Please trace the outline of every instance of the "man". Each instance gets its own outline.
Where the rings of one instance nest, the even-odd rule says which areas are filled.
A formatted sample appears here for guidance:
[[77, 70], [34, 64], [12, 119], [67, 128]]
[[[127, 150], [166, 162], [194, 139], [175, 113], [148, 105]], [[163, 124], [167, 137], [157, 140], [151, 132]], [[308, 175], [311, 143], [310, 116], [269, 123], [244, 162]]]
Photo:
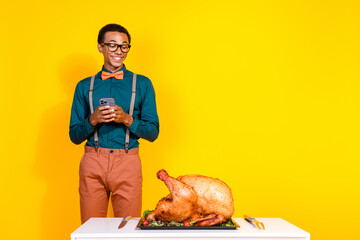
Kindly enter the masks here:
[[[79, 191], [80, 195], [81, 221], [83, 223], [92, 217], [106, 217], [110, 193], [115, 217], [122, 217], [126, 215], [141, 216], [142, 180], [142, 173], [138, 147], [139, 145], [138, 139], [143, 138], [152, 142], [159, 136], [159, 123], [156, 106], [154, 89], [152, 83], [147, 77], [135, 74], [127, 69], [123, 63], [126, 58], [131, 47], [130, 43], [131, 39], [130, 35], [124, 27], [116, 24], [108, 24], [101, 29], [98, 36], [98, 49], [104, 58], [104, 64], [101, 71], [93, 77], [89, 77], [79, 82], [76, 87], [71, 111], [70, 130], [70, 138], [75, 144], [79, 144], [86, 140], [85, 152], [81, 160], [79, 173], [80, 177]], [[105, 98], [114, 98], [115, 106], [104, 105], [100, 106], [99, 100]]]

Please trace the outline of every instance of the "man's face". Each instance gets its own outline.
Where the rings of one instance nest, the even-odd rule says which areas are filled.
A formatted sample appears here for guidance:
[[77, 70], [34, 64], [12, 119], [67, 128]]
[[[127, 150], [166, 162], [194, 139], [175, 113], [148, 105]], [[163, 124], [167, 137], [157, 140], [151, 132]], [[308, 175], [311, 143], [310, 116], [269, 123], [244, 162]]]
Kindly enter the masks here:
[[[105, 46], [102, 46], [98, 43], [98, 48], [101, 53], [103, 54], [104, 58], [104, 67], [109, 70], [113, 72], [119, 69], [123, 66], [123, 62], [126, 58], [127, 57], [127, 53], [123, 53], [120, 48], [120, 47], [114, 52], [109, 51], [108, 46], [104, 45]], [[112, 42], [118, 44], [129, 44], [128, 36], [124, 33], [116, 32], [106, 32], [104, 38], [104, 43], [110, 43]]]

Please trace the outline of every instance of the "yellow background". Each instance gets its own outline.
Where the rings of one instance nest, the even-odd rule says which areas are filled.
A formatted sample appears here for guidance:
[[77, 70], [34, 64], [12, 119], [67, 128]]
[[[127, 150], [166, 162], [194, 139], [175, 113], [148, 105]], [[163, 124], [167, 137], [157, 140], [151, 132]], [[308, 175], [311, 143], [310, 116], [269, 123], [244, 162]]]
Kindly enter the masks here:
[[26, 1], [20, 0], [3, 2], [0, 10], [1, 26], [0, 92], [1, 114], [1, 183], [0, 226], [2, 239], [70, 239], [70, 235], [80, 224], [78, 188], [78, 166], [84, 147], [74, 145], [67, 136], [73, 92], [78, 81], [99, 71], [102, 64], [102, 56], [96, 49], [97, 33], [104, 24], [116, 22], [123, 25], [131, 32], [133, 47], [125, 63], [128, 69], [149, 77], [155, 86], [161, 128], [158, 140], [153, 143], [141, 141], [144, 180], [143, 209], [153, 209], [159, 199], [169, 193], [164, 184], [156, 178], [156, 172], [163, 167], [173, 176], [195, 173], [220, 178], [232, 188], [236, 209], [234, 217], [242, 217], [245, 213], [258, 217], [280, 217], [311, 233], [311, 239], [354, 239], [359, 215], [359, 146], [360, 131], [359, 36], [359, 1], [186, 1]]

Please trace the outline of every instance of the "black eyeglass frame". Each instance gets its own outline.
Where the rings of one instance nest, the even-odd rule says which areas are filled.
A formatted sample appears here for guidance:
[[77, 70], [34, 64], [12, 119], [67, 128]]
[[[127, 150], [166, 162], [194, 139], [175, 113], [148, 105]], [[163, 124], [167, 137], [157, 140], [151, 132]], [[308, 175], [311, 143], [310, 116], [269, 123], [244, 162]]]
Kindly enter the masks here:
[[[112, 52], [116, 52], [119, 47], [120, 47], [121, 52], [126, 53], [128, 53], [130, 51], [131, 45], [129, 44], [117, 44], [113, 42], [109, 42], [111, 43], [101, 43], [101, 47], [102, 46], [106, 45], [109, 51]], [[113, 51], [110, 50], [109, 47], [110, 44], [114, 44], [117, 45], [116, 49]], [[126, 52], [123, 51], [122, 48], [123, 45], [127, 45], [129, 50]]]

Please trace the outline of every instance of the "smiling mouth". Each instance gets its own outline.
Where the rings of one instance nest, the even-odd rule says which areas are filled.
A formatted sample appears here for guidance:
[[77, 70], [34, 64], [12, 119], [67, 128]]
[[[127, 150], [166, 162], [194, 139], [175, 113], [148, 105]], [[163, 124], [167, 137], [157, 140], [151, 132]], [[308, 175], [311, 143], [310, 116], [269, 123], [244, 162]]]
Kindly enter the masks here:
[[117, 56], [112, 56], [110, 57], [116, 61], [121, 61], [119, 60], [123, 59], [123, 57]]

